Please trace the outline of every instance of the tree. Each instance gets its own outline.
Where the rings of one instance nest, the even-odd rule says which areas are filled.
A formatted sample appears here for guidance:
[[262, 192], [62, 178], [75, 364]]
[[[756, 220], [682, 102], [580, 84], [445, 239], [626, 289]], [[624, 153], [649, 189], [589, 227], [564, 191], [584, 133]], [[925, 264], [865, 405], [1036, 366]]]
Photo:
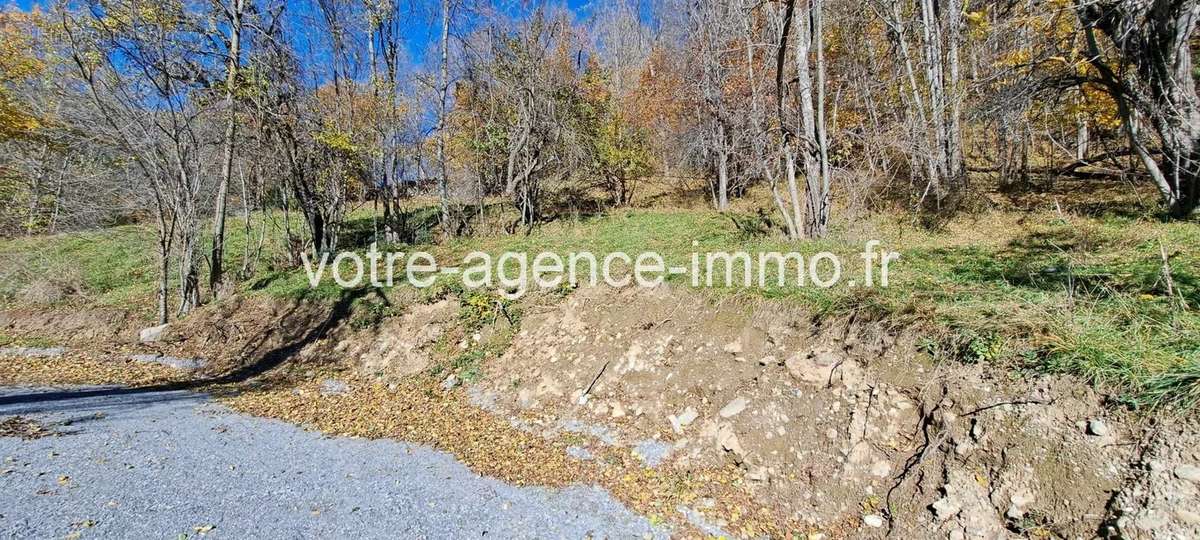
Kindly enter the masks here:
[[228, 4], [219, 1], [215, 4], [227, 30], [219, 39], [225, 50], [225, 59], [226, 71], [223, 88], [223, 106], [226, 117], [223, 141], [223, 153], [220, 176], [217, 190], [212, 230], [212, 247], [210, 255], [209, 285], [215, 294], [222, 279], [228, 191], [233, 169], [238, 120], [235, 105], [242, 52], [242, 42], [243, 20], [246, 10], [246, 0], [230, 0]]
[[70, 44], [73, 62], [105, 124], [105, 137], [126, 153], [155, 204], [158, 236], [159, 273], [158, 316], [161, 323], [168, 319], [167, 301], [171, 253], [178, 252], [179, 316], [187, 313], [200, 304], [199, 259], [198, 255], [200, 207], [204, 169], [202, 154], [211, 144], [201, 128], [204, 100], [198, 97], [207, 90], [213, 67], [205, 61], [204, 37], [186, 4], [126, 0], [89, 5], [87, 13], [77, 17], [64, 11], [61, 15], [63, 30]]
[[[1149, 173], [1172, 217], [1183, 218], [1195, 213], [1200, 200], [1200, 99], [1197, 94], [1191, 41], [1200, 17], [1200, 4], [1193, 0], [1153, 0], [1136, 2], [1109, 0], [1076, 0], [1075, 5], [1085, 38], [1089, 61], [1098, 73], [1098, 81], [1111, 95], [1116, 102], [1129, 144]], [[1161, 158], [1155, 161], [1142, 126], [1143, 120], [1148, 121], [1158, 139], [1161, 149]], [[1097, 34], [1103, 35], [1108, 42], [1103, 44]]]
[[524, 228], [527, 232], [543, 218], [543, 195], [550, 185], [563, 181], [586, 161], [586, 132], [582, 124], [582, 102], [573, 52], [580, 47], [579, 36], [566, 16], [537, 9], [528, 19], [511, 29], [496, 25], [486, 28], [477, 36], [482, 42], [474, 47], [487, 53], [473, 59], [466, 69], [468, 76], [462, 106], [474, 108], [476, 118], [486, 119], [470, 145], [475, 155], [471, 159], [479, 170], [486, 170], [490, 163], [497, 164], [500, 190], [511, 200], [519, 215], [509, 229]]
[[610, 81], [604, 69], [595, 62], [589, 62], [580, 83], [584, 110], [581, 124], [584, 129], [588, 143], [589, 165], [586, 170], [597, 179], [596, 186], [609, 196], [612, 204], [622, 206], [631, 202], [637, 182], [652, 173], [652, 158], [646, 135], [627, 121], [609, 87]]
[[919, 198], [920, 205], [937, 210], [942, 208], [947, 199], [959, 195], [965, 188], [966, 170], [962, 144], [961, 114], [962, 106], [960, 63], [959, 59], [963, 28], [963, 6], [960, 0], [918, 0], [915, 13], [907, 13], [903, 2], [896, 0], [875, 0], [871, 6], [886, 25], [901, 68], [910, 128], [912, 132], [911, 167], [914, 172], [923, 171], [925, 186]]

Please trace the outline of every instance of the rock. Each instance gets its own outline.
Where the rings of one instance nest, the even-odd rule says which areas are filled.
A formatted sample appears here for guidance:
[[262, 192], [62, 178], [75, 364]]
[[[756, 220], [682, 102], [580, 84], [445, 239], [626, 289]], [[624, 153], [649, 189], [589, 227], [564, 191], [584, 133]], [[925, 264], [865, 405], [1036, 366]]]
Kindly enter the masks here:
[[1200, 467], [1193, 465], [1181, 465], [1175, 468], [1174, 473], [1177, 478], [1194, 483], [1200, 484]]
[[759, 359], [759, 365], [764, 367], [774, 365], [778, 363], [777, 357], [773, 356], [766, 356]]
[[1035, 496], [1028, 489], [1023, 489], [1010, 496], [1010, 505], [1006, 513], [1006, 517], [1016, 520], [1023, 518], [1026, 513], [1025, 508], [1035, 501]]
[[1087, 434], [1094, 436], [1103, 437], [1107, 436], [1110, 432], [1109, 428], [1103, 420], [1099, 419], [1090, 419], [1087, 424]]
[[1176, 509], [1174, 513], [1177, 519], [1182, 522], [1193, 526], [1200, 525], [1200, 514], [1184, 509]]
[[973, 421], [970, 434], [975, 441], [979, 441], [983, 436], [983, 428], [981, 423], [977, 420]]
[[143, 343], [151, 343], [159, 341], [169, 326], [169, 324], [163, 324], [161, 325], [142, 329], [139, 333], [139, 340]]
[[769, 480], [769, 471], [765, 466], [752, 466], [746, 475], [747, 480], [757, 482], [765, 482]]
[[719, 415], [723, 418], [730, 418], [740, 413], [745, 409], [749, 402], [746, 398], [739, 396], [726, 405], [719, 411]]
[[824, 351], [809, 355], [801, 354], [794, 355], [785, 362], [786, 369], [793, 378], [800, 382], [816, 385], [825, 385], [831, 383], [834, 369], [840, 364], [840, 358], [832, 353]]
[[938, 520], [945, 521], [957, 515], [961, 510], [961, 504], [949, 497], [943, 497], [934, 503], [931, 507]]
[[688, 406], [679, 416], [669, 416], [668, 418], [672, 426], [673, 431], [677, 434], [682, 434], [683, 428], [688, 426], [698, 418], [698, 413], [695, 408]]
[[717, 432], [716, 440], [720, 448], [725, 451], [734, 453], [736, 455], [740, 456], [744, 455], [744, 451], [740, 444], [737, 436], [730, 424], [726, 423], [720, 425]]
[[727, 344], [723, 348], [724, 352], [735, 355], [741, 353], [743, 349], [740, 339], [739, 339]]
[[867, 441], [859, 441], [852, 446], [850, 450], [846, 455], [847, 463], [851, 465], [861, 465], [866, 463], [872, 458], [872, 447]]
[[131, 355], [129, 358], [135, 361], [145, 363], [154, 363], [175, 369], [186, 370], [193, 370], [200, 369], [207, 366], [207, 360], [200, 358], [182, 358], [162, 355], [148, 354], [146, 355]]
[[869, 527], [874, 528], [881, 528], [884, 524], [884, 520], [880, 515], [870, 514], [872, 515], [867, 515], [862, 518], [864, 524]]
[[613, 419], [620, 418], [626, 416], [626, 412], [623, 406], [618, 402], [613, 402], [610, 414]]
[[452, 390], [458, 386], [460, 381], [456, 375], [451, 374], [442, 381], [441, 387], [444, 391], [448, 392]]
[[351, 387], [346, 382], [334, 379], [325, 379], [321, 384], [320, 392], [324, 396], [343, 395], [349, 393]]

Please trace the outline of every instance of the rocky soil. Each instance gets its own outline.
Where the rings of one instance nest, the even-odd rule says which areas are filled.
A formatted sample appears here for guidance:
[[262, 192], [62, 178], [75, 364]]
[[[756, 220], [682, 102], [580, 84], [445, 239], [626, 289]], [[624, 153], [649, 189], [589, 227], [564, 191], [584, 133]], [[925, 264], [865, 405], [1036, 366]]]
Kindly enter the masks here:
[[[662, 287], [656, 290], [581, 290], [564, 303], [526, 315], [512, 346], [473, 390], [478, 402], [525, 425], [552, 433], [566, 426], [588, 426], [588, 447], [666, 448], [666, 456], [652, 455], [655, 466], [684, 469], [729, 463], [738, 466], [759, 504], [784, 509], [788, 517], [819, 529], [846, 531], [855, 536], [942, 536], [952, 538], [1137, 536], [1151, 530], [1174, 531], [1180, 538], [1200, 535], [1191, 508], [1197, 508], [1196, 484], [1174, 473], [1197, 463], [1195, 440], [1105, 407], [1100, 396], [1073, 380], [1050, 377], [1017, 377], [1007, 370], [954, 363], [935, 364], [915, 350], [913, 333], [855, 319], [817, 325], [801, 311], [766, 302], [711, 301], [694, 294]], [[1147, 453], [1159, 456], [1146, 473]]]
[[[1168, 412], [1138, 416], [1105, 403], [1103, 396], [1072, 378], [1026, 375], [1004, 367], [933, 361], [916, 347], [918, 332], [864, 320], [815, 321], [801, 310], [773, 302], [711, 297], [665, 286], [650, 290], [582, 289], [560, 300], [527, 302], [515, 330], [502, 318], [483, 328], [465, 329], [458, 300], [413, 301], [374, 324], [356, 324], [344, 307], [238, 296], [210, 307], [140, 343], [127, 318], [90, 332], [109, 351], [180, 359], [206, 358], [192, 376], [305, 374], [335, 382], [310, 382], [312, 388], [337, 385], [338, 404], [293, 415], [322, 426], [323, 418], [355, 403], [360, 380], [375, 381], [370, 403], [385, 403], [389, 392], [420, 387], [440, 411], [485, 411], [521, 432], [550, 442], [549, 451], [562, 452], [576, 475], [591, 475], [642, 512], [662, 512], [706, 535], [755, 536], [745, 531], [794, 532], [831, 537], [1062, 538], [1200, 538], [1200, 431], [1194, 418], [1172, 418]], [[327, 422], [332, 430], [393, 436], [375, 425], [386, 419], [349, 413], [348, 419]], [[302, 394], [272, 389], [289, 402], [256, 410], [286, 419], [306, 407]], [[0, 329], [14, 336], [37, 328], [29, 314], [0, 314]], [[421, 439], [457, 453], [482, 451], [480, 445], [430, 436]], [[467, 373], [454, 359], [480, 349], [480, 373]], [[721, 489], [693, 490], [697, 478], [720, 478]], [[764, 515], [773, 527], [744, 526], [750, 513]], [[401, 416], [426, 407], [407, 395]], [[60, 342], [80, 343], [78, 329], [59, 335]], [[70, 320], [98, 322], [96, 316], [74, 315]], [[475, 405], [444, 405], [450, 397]]]

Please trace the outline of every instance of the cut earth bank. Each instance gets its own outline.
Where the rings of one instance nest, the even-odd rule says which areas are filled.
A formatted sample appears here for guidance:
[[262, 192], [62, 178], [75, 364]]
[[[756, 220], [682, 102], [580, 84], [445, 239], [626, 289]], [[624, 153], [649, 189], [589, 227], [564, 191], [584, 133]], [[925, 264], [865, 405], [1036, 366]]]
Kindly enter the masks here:
[[[168, 380], [215, 392], [239, 410], [290, 420], [336, 434], [427, 443], [452, 452], [479, 472], [526, 484], [596, 483], [654, 520], [676, 525], [678, 535], [991, 538], [1020, 537], [1200, 538], [1200, 432], [1194, 419], [1165, 412], [1136, 415], [1107, 404], [1103, 396], [1075, 378], [1026, 374], [996, 365], [935, 362], [917, 347], [921, 331], [868, 320], [815, 321], [798, 309], [772, 301], [708, 296], [663, 285], [651, 290], [586, 289], [509, 304], [487, 294], [427, 295], [402, 301], [349, 292], [333, 304], [238, 295], [216, 303], [139, 344], [140, 319], [120, 312], [9, 311], [0, 314], [0, 327], [9, 335], [33, 337], [82, 353], [9, 362], [0, 371], [0, 382], [157, 384]], [[159, 370], [128, 357], [207, 358], [195, 371]], [[62, 369], [65, 361], [87, 370]]]

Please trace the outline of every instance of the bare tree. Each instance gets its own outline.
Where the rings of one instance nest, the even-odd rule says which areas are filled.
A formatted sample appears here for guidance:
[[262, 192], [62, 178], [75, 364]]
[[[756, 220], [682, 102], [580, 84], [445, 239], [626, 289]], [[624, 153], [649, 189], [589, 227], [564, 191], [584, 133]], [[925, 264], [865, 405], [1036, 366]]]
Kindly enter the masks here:
[[[790, 205], [773, 189], [775, 200], [789, 227], [790, 236], [797, 237], [821, 238], [826, 234], [831, 210], [831, 167], [829, 157], [829, 139], [826, 121], [826, 68], [824, 48], [824, 0], [788, 0], [783, 7], [777, 51], [776, 98], [780, 125], [783, 131], [780, 143]], [[797, 179], [796, 157], [801, 159], [805, 181], [802, 212]], [[788, 78], [787, 59], [790, 48], [795, 69], [794, 89]], [[796, 103], [796, 120], [792, 120], [789, 103]]]
[[[923, 206], [940, 209], [948, 197], [960, 193], [965, 185], [965, 163], [962, 150], [961, 117], [961, 80], [959, 54], [962, 32], [962, 0], [919, 0], [914, 20], [910, 21], [904, 9], [904, 3], [897, 0], [875, 0], [871, 6], [886, 25], [902, 71], [909, 122], [913, 140], [910, 147], [912, 172], [922, 171], [926, 182], [918, 201]], [[918, 50], [912, 50], [914, 41]]]
[[442, 0], [441, 7], [440, 60], [437, 92], [438, 100], [437, 153], [439, 172], [439, 191], [443, 231], [447, 234], [453, 235], [455, 231], [451, 223], [449, 180], [447, 164], [447, 105], [449, 86], [449, 50], [451, 7], [451, 0]]
[[178, 255], [179, 302], [176, 312], [182, 316], [200, 304], [199, 259], [197, 255], [203, 171], [202, 153], [208, 144], [199, 128], [203, 111], [193, 97], [206, 87], [207, 69], [200, 56], [202, 37], [186, 19], [165, 25], [159, 11], [165, 6], [144, 3], [140, 0], [91, 6], [86, 23], [63, 11], [62, 27], [70, 42], [72, 57], [106, 126], [108, 139], [128, 154], [152, 196], [156, 210], [159, 256], [159, 321], [166, 322], [170, 259], [174, 249]]
[[223, 101], [226, 117], [223, 141], [223, 153], [220, 176], [216, 194], [212, 230], [212, 247], [210, 255], [209, 285], [215, 294], [222, 279], [228, 191], [232, 175], [237, 131], [237, 116], [235, 106], [235, 97], [237, 90], [239, 69], [241, 64], [243, 20], [246, 8], [246, 0], [231, 0], [228, 4], [221, 2], [215, 3], [227, 29], [227, 34], [222, 34], [221, 38], [226, 52], [226, 71]]
[[[1195, 212], [1200, 201], [1200, 99], [1197, 94], [1190, 42], [1200, 19], [1200, 4], [1193, 0], [1151, 0], [1147, 1], [1077, 0], [1075, 4], [1085, 37], [1089, 61], [1099, 74], [1099, 81], [1115, 99], [1130, 145], [1152, 178], [1172, 216], [1187, 217]], [[1162, 157], [1155, 161], [1141, 122], [1146, 120], [1155, 132], [1161, 146]], [[1100, 43], [1098, 32], [1107, 38], [1107, 47]]]

